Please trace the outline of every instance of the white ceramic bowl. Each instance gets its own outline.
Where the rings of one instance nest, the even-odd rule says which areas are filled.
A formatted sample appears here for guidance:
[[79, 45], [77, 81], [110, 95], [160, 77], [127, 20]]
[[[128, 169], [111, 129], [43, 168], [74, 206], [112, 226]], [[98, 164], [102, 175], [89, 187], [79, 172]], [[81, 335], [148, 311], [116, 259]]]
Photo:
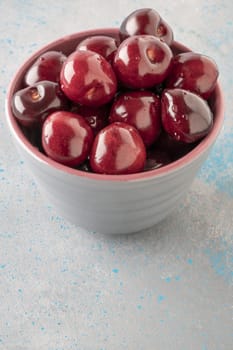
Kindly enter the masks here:
[[[9, 126], [18, 150], [40, 187], [59, 214], [81, 227], [106, 234], [133, 233], [151, 227], [163, 219], [175, 209], [189, 188], [200, 167], [205, 160], [221, 129], [224, 117], [222, 91], [218, 82], [212, 101], [215, 118], [214, 126], [209, 135], [187, 155], [168, 165], [158, 169], [136, 174], [126, 175], [103, 175], [84, 172], [63, 166], [50, 159], [43, 154], [27, 140], [12, 113], [11, 108], [11, 102], [13, 94], [20, 86], [25, 72], [36, 58], [42, 53], [49, 50], [60, 50], [67, 54], [73, 51], [80, 40], [90, 35], [99, 34], [118, 36], [118, 29], [99, 29], [70, 35], [51, 43], [35, 53], [21, 66], [11, 82], [8, 90], [6, 102], [6, 113]], [[175, 42], [174, 47], [179, 50], [185, 50], [184, 46]]]

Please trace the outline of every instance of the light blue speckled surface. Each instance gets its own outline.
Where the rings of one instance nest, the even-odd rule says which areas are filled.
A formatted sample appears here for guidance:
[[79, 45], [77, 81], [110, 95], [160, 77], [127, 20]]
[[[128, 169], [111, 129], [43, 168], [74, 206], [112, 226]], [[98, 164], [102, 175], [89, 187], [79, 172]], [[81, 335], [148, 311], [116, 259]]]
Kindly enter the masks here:
[[[59, 1], [0, 0], [0, 106], [1, 110], [0, 127], [0, 350], [116, 350], [120, 349], [139, 350], [233, 350], [233, 340], [233, 147], [233, 4], [232, 0], [144, 1], [90, 1]], [[4, 102], [7, 86], [19, 65], [34, 51], [44, 44], [61, 36], [88, 28], [118, 26], [125, 15], [138, 7], [155, 7], [174, 28], [175, 38], [195, 50], [207, 54], [215, 59], [220, 69], [226, 104], [226, 115], [224, 128], [210, 156], [194, 182], [186, 199], [173, 215], [157, 226], [140, 234], [130, 236], [112, 237], [86, 232], [70, 224], [57, 215], [55, 209], [42, 197], [36, 184], [16, 152], [5, 121]]]

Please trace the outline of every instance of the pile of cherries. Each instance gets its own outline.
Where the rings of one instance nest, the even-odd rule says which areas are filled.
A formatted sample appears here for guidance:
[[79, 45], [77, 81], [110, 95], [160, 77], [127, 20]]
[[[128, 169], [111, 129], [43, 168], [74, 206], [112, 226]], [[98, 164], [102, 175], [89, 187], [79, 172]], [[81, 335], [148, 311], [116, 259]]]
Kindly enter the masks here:
[[158, 168], [180, 158], [195, 147], [209, 132], [213, 125], [213, 114], [210, 107], [209, 100], [217, 82], [218, 68], [212, 59], [202, 54], [191, 52], [175, 52], [173, 45], [173, 33], [171, 28], [154, 9], [145, 8], [134, 11], [123, 20], [119, 30], [119, 37], [96, 35], [86, 38], [77, 44], [76, 49], [67, 56], [63, 52], [49, 51], [39, 56], [26, 73], [24, 79], [24, 86], [13, 95], [12, 108], [15, 117], [34, 144], [50, 158], [62, 164], [85, 171], [106, 174], [130, 174]]

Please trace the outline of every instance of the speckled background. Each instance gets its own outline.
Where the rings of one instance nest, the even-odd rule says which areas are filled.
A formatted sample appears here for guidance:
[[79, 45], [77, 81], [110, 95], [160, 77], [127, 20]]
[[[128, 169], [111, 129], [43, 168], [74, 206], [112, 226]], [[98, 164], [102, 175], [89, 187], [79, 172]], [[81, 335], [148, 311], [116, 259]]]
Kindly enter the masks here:
[[[0, 350], [113, 350], [117, 349], [142, 350], [233, 350], [233, 345], [233, 166], [233, 4], [232, 0], [144, 1], [90, 1], [60, 1], [0, 0], [0, 237]], [[49, 41], [70, 33], [93, 27], [116, 27], [127, 14], [139, 7], [155, 7], [174, 29], [175, 38], [195, 50], [213, 57], [218, 64], [226, 101], [226, 112], [225, 125], [210, 155], [193, 184], [185, 200], [170, 217], [155, 227], [136, 235], [107, 237], [75, 227], [56, 214], [56, 210], [43, 197], [25, 165], [16, 152], [5, 120], [4, 101], [8, 84], [19, 65], [34, 51]]]

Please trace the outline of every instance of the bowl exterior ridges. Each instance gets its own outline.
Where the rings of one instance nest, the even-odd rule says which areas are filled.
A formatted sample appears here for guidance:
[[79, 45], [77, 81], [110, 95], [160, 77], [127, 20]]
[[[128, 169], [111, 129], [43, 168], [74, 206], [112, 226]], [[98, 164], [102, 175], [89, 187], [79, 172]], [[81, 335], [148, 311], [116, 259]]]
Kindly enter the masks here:
[[23, 151], [21, 147], [19, 150], [22, 156], [48, 202], [54, 206], [59, 214], [73, 223], [90, 231], [95, 231], [107, 234], [126, 234], [139, 231], [155, 225], [163, 219], [174, 210], [178, 208], [181, 199], [185, 196], [201, 165], [208, 155], [208, 150], [193, 162], [185, 167], [180, 168], [174, 173], [168, 173], [160, 177], [156, 177], [148, 178], [143, 181], [115, 182], [109, 182], [94, 180], [84, 177], [80, 177], [68, 174], [48, 166], [43, 162], [39, 162], [28, 153]]

